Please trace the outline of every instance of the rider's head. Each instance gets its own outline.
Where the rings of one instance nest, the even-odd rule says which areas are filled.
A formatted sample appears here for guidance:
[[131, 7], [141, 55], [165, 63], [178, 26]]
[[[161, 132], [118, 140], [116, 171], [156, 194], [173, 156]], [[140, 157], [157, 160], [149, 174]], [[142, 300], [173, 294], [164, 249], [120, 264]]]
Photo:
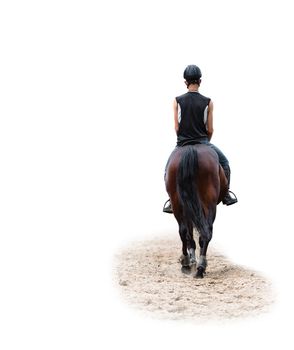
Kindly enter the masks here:
[[199, 67], [195, 65], [188, 65], [185, 70], [183, 74], [187, 87], [189, 87], [190, 84], [195, 84], [200, 85], [201, 81], [201, 77], [202, 75], [201, 71]]

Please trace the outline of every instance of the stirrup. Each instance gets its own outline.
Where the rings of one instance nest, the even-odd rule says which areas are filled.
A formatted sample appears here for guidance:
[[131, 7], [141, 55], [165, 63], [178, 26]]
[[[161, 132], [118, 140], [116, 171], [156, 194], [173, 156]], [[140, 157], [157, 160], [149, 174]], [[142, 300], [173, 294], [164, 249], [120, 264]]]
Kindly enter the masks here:
[[[169, 198], [164, 204], [163, 208], [163, 212], [172, 214], [173, 213], [170, 200]], [[170, 202], [169, 203], [169, 204], [166, 203]]]
[[235, 193], [230, 190], [228, 190], [228, 191], [231, 195], [232, 193], [235, 198], [237, 201], [237, 198], [235, 194]]
[[[228, 206], [234, 204], [238, 202], [238, 200], [234, 192], [233, 192], [229, 190], [228, 191], [224, 198], [222, 202], [224, 202], [222, 203]], [[233, 199], [230, 195], [231, 193], [234, 197]], [[226, 196], [227, 197], [230, 197], [228, 198], [227, 199], [226, 201]]]

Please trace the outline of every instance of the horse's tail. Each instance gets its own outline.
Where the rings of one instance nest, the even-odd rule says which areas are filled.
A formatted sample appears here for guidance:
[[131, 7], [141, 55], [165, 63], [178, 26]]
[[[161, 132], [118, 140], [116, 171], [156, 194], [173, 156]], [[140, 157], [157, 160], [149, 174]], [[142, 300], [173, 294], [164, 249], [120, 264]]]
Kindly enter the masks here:
[[188, 227], [194, 226], [200, 234], [205, 234], [206, 232], [207, 223], [199, 197], [196, 183], [199, 170], [197, 149], [192, 146], [184, 146], [185, 148], [181, 159], [179, 164], [177, 176], [177, 182], [179, 198], [181, 205], [183, 209], [183, 215], [185, 223]]

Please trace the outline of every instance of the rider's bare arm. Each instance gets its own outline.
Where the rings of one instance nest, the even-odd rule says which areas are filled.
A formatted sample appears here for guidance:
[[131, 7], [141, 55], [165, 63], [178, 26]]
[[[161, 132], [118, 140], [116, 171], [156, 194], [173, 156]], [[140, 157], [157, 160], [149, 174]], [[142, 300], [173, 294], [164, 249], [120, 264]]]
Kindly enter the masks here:
[[211, 140], [213, 133], [213, 103], [211, 100], [208, 106], [207, 124], [207, 130], [209, 142]]
[[178, 104], [175, 98], [173, 105], [174, 113], [174, 120], [175, 130], [177, 134], [178, 132], [179, 127], [178, 116]]

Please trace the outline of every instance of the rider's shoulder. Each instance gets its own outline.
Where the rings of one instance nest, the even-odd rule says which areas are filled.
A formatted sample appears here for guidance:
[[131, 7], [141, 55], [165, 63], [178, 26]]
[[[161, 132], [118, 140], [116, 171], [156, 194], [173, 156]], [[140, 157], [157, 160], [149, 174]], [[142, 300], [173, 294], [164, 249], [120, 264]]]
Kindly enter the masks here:
[[211, 98], [199, 93], [198, 94], [201, 99], [202, 99], [206, 100], [210, 102], [211, 100]]
[[182, 94], [178, 96], [175, 97], [175, 100], [178, 102], [183, 99], [185, 99], [188, 95], [188, 93], [183, 93], [185, 94]]

